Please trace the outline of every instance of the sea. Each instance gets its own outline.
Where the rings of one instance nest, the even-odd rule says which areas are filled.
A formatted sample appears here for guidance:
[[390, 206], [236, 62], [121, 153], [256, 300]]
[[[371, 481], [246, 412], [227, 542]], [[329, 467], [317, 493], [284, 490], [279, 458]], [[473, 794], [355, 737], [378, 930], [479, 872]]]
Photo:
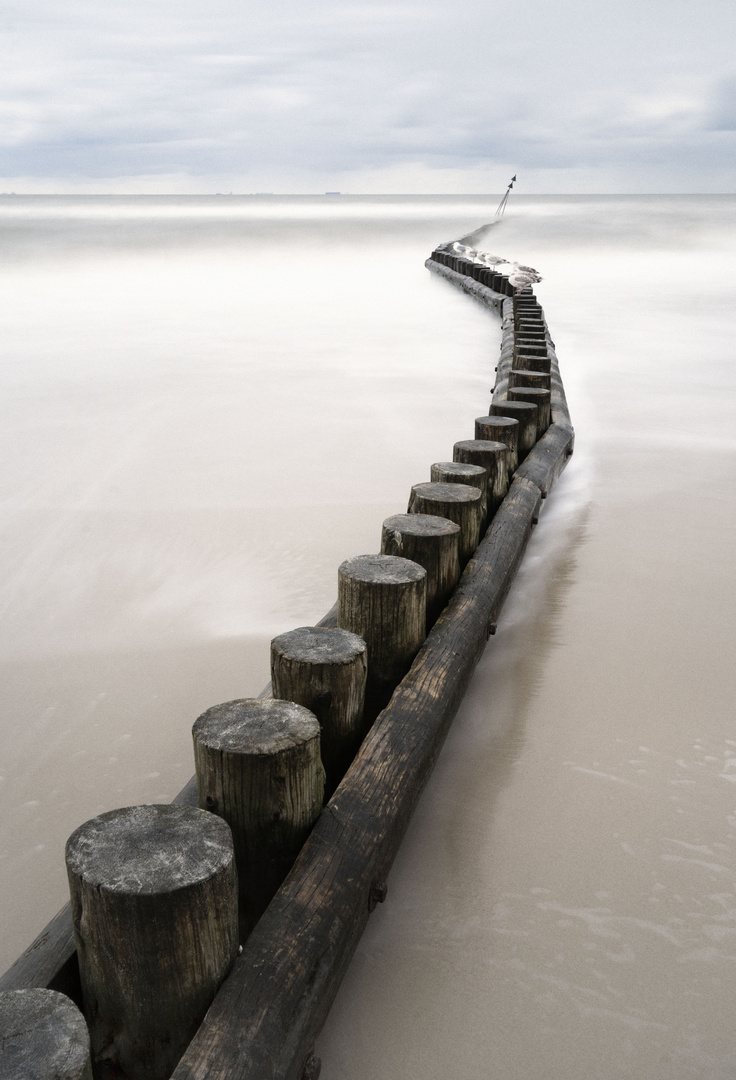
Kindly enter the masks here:
[[334, 603], [340, 562], [379, 549], [382, 519], [405, 510], [410, 492], [488, 410], [501, 337], [498, 318], [423, 266], [434, 245], [474, 234], [476, 247], [536, 268], [544, 278], [535, 290], [550, 325], [576, 433], [575, 455], [545, 505], [521, 569], [388, 878], [388, 899], [374, 911], [316, 1046], [324, 1080], [620, 1080], [731, 1080], [736, 1072], [736, 675], [734, 617], [736, 598], [736, 196], [516, 196], [499, 218], [497, 196], [0, 197], [0, 665], [0, 971], [13, 961], [68, 898], [63, 844], [82, 821], [114, 807], [171, 800], [192, 774], [191, 724], [210, 705], [259, 693], [268, 680], [270, 638], [320, 619]]

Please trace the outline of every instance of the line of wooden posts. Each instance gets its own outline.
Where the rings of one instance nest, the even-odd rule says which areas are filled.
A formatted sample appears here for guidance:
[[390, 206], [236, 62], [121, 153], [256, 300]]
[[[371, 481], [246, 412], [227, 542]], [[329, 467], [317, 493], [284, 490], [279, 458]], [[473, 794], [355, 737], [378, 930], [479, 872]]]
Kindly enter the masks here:
[[338, 568], [338, 603], [318, 625], [285, 632], [271, 643], [271, 683], [260, 698], [230, 701], [207, 710], [192, 726], [196, 775], [172, 804], [120, 808], [93, 818], [74, 831], [65, 848], [71, 900], [0, 981], [0, 1075], [7, 1080], [123, 1077], [127, 1080], [314, 1080], [320, 1070], [312, 1048], [370, 912], [387, 896], [386, 880], [394, 855], [515, 574], [541, 503], [572, 453], [573, 435], [555, 355], [541, 308], [529, 289], [516, 296], [506, 278], [439, 248], [426, 265], [503, 315], [502, 348], [489, 413], [475, 420], [474, 438], [456, 442], [452, 460], [432, 464], [429, 481], [413, 486], [407, 511], [383, 522], [380, 553], [349, 559]]

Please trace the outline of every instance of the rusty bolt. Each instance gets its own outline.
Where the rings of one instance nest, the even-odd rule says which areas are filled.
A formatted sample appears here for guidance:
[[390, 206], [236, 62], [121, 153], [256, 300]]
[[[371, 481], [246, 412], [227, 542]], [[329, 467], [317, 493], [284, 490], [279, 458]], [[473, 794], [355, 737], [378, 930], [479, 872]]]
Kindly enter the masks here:
[[378, 904], [385, 902], [387, 895], [387, 886], [386, 882], [376, 880], [372, 884], [369, 895], [369, 911], [373, 911]]
[[311, 1052], [305, 1063], [302, 1076], [302, 1080], [318, 1080], [321, 1070], [321, 1060], [312, 1053]]

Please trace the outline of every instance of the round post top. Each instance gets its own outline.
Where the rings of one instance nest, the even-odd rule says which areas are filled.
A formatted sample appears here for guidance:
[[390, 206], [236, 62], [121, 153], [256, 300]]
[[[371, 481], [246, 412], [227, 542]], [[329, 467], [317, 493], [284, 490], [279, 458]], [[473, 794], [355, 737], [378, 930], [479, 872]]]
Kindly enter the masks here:
[[383, 529], [406, 535], [423, 536], [444, 536], [460, 533], [460, 526], [448, 519], [438, 516], [426, 514], [407, 514], [395, 514], [383, 521]]
[[482, 492], [477, 487], [460, 483], [429, 482], [413, 485], [412, 492], [417, 496], [427, 500], [450, 503], [477, 503], [482, 499]]
[[89, 885], [110, 892], [124, 894], [153, 894], [194, 885], [225, 869], [233, 859], [233, 843], [229, 825], [214, 815], [194, 807], [166, 804], [149, 804], [117, 809], [92, 818], [72, 833], [66, 845], [66, 860], [69, 871], [81, 878]]
[[398, 585], [414, 583], [426, 578], [426, 569], [413, 561], [396, 556], [378, 554], [358, 556], [344, 561], [339, 568], [339, 576], [367, 584], [384, 585]]
[[65, 994], [39, 987], [19, 990], [0, 992], [0, 1074], [4, 1080], [62, 1080], [92, 1077], [90, 1063], [90, 1041], [87, 1027], [81, 1012]]
[[230, 701], [210, 708], [197, 719], [193, 726], [193, 736], [199, 744], [226, 753], [254, 756], [271, 755], [296, 748], [318, 737], [320, 732], [319, 722], [313, 713], [305, 707], [286, 700], [267, 698], [249, 698]]
[[356, 634], [344, 629], [323, 627], [300, 627], [275, 637], [271, 642], [272, 650], [285, 659], [313, 664], [345, 663], [356, 659], [366, 653], [367, 647], [365, 641]]

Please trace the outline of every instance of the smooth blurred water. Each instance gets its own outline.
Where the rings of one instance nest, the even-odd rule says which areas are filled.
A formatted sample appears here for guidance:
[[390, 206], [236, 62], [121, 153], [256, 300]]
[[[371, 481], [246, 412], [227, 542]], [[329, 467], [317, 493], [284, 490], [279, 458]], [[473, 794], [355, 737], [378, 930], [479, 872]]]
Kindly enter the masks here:
[[[540, 198], [515, 200], [481, 242], [487, 250], [537, 267], [545, 277], [538, 289], [555, 341], [577, 435], [575, 457], [547, 503], [523, 567], [389, 878], [389, 900], [374, 913], [318, 1046], [325, 1080], [496, 1075], [506, 1078], [732, 1077], [736, 1059], [730, 1004], [736, 981], [736, 822], [733, 635], [735, 198]], [[115, 806], [170, 798], [192, 773], [189, 728], [206, 706], [259, 691], [267, 679], [271, 635], [318, 619], [334, 601], [338, 563], [378, 548], [382, 518], [404, 510], [409, 491], [486, 410], [501, 332], [494, 318], [422, 266], [432, 247], [492, 221], [496, 201], [473, 198], [54, 198], [0, 199], [2, 516], [1, 651], [4, 687], [0, 777], [3, 953], [9, 963], [65, 899], [64, 840], [88, 816]]]

